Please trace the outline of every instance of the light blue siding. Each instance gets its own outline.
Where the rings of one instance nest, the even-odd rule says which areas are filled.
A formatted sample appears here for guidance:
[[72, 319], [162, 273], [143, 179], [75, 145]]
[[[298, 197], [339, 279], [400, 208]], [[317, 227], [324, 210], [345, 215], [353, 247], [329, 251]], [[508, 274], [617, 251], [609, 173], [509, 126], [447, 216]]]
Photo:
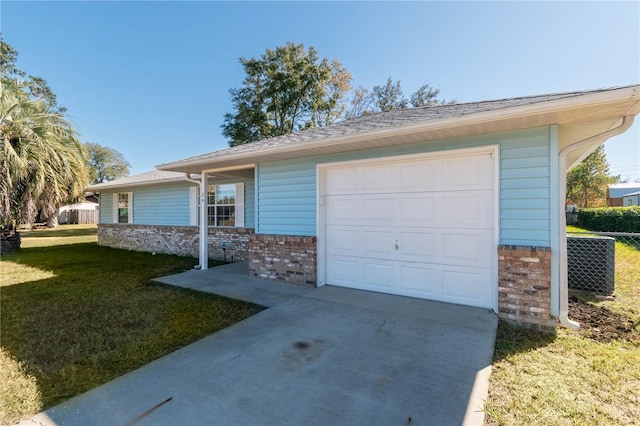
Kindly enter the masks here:
[[113, 223], [113, 192], [100, 192], [99, 207], [99, 223]]
[[499, 220], [501, 244], [550, 246], [550, 200], [551, 196], [550, 161], [551, 157], [549, 127], [530, 130], [478, 137], [425, 143], [399, 147], [363, 151], [270, 163], [260, 163], [257, 169], [258, 194], [256, 198], [258, 204], [256, 233], [313, 236], [316, 232], [316, 165], [323, 163], [431, 152], [496, 144], [500, 146], [500, 203]]
[[134, 224], [147, 225], [190, 226], [190, 203], [189, 188], [196, 185], [186, 184], [176, 184], [174, 185], [165, 185], [141, 187], [132, 189], [134, 205], [133, 210], [133, 218]]
[[551, 186], [551, 162], [555, 159], [557, 154], [551, 155], [549, 128], [541, 128], [523, 132], [518, 132], [500, 142], [500, 243], [510, 245], [540, 246], [549, 247], [551, 243], [551, 198], [553, 192]]
[[[190, 226], [190, 197], [189, 188], [196, 186], [187, 182], [175, 184], [153, 185], [125, 188], [117, 192], [133, 192], [133, 223], [140, 225]], [[232, 181], [228, 180], [218, 181], [211, 180], [210, 184], [238, 183], [244, 181], [245, 185], [245, 227], [255, 228], [255, 186], [252, 179], [236, 179]], [[100, 223], [113, 223], [113, 195], [115, 191], [105, 192], [100, 193]]]

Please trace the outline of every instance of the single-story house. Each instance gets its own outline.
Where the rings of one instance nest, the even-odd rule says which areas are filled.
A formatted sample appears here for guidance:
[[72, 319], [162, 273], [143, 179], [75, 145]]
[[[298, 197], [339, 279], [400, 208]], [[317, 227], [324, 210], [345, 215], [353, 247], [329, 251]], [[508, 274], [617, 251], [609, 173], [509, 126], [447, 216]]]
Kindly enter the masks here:
[[637, 191], [623, 196], [623, 206], [625, 207], [636, 206], [640, 206], [640, 191]]
[[608, 184], [607, 191], [606, 199], [608, 207], [618, 207], [630, 205], [634, 204], [624, 204], [624, 197], [640, 191], [640, 183], [635, 183], [627, 182], [629, 183]]
[[565, 213], [566, 172], [609, 138], [627, 130], [640, 110], [640, 85], [604, 89], [550, 94], [468, 103], [392, 110], [159, 165], [157, 171], [89, 188], [101, 192], [100, 244], [152, 251], [183, 252], [199, 256], [202, 269], [206, 269], [208, 257], [220, 257], [223, 241], [234, 260], [247, 260], [251, 275], [302, 285], [316, 286], [333, 285], [487, 308], [514, 323], [542, 328], [555, 328], [558, 319], [568, 327], [578, 326], [568, 319]]

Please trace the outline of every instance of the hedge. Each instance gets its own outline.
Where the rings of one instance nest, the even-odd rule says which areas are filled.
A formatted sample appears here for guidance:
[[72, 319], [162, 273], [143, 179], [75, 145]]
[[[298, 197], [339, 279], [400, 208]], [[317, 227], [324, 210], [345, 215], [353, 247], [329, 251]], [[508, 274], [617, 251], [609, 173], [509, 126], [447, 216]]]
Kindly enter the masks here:
[[640, 232], [640, 206], [633, 206], [631, 207], [619, 207], [597, 208], [579, 209], [577, 213], [578, 224], [583, 227], [593, 231], [608, 232]]

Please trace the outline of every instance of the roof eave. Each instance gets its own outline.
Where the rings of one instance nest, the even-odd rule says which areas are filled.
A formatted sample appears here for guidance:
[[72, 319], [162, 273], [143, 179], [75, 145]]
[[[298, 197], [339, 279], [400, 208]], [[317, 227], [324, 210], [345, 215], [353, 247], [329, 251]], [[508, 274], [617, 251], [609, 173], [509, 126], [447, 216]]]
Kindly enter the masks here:
[[[421, 133], [426, 139], [428, 134], [459, 128], [472, 129], [475, 125], [479, 130], [483, 124], [499, 121], [503, 123], [499, 131], [523, 130], [525, 129], [563, 123], [539, 121], [536, 125], [523, 125], [522, 121], [525, 117], [551, 115], [573, 109], [630, 101], [635, 104], [629, 107], [630, 110], [634, 109], [636, 115], [640, 101], [639, 85], [623, 88], [594, 93], [590, 93], [530, 104], [464, 115], [429, 120], [345, 136], [330, 137], [322, 140], [314, 140], [264, 148], [259, 150], [228, 154], [223, 157], [188, 159], [160, 165], [157, 169], [173, 171], [188, 172], [250, 162], [259, 162], [261, 158], [272, 157], [279, 154], [283, 157], [291, 158], [307, 156], [307, 151], [340, 146], [335, 152], [352, 150], [350, 146], [365, 141]], [[464, 135], [468, 136], [495, 133], [490, 131], [469, 132]], [[292, 154], [299, 152], [298, 156]]]

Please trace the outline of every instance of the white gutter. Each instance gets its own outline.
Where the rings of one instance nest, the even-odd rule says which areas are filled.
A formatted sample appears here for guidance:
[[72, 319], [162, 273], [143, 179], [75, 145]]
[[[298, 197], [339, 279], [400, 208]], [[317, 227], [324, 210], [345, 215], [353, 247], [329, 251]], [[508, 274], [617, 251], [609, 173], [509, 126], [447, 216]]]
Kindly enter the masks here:
[[199, 191], [200, 205], [199, 235], [199, 269], [204, 270], [208, 269], [208, 228], [206, 224], [207, 213], [206, 210], [205, 196], [207, 188], [207, 173], [201, 173], [201, 179], [192, 179], [190, 173], [185, 173], [185, 180], [198, 185], [200, 190]]
[[[630, 128], [634, 120], [634, 115], [624, 115], [622, 122], [618, 127], [580, 141], [574, 143], [562, 149], [559, 154], [559, 206], [564, 206], [566, 203], [566, 191], [567, 157], [569, 153], [577, 149], [585, 148], [604, 141], [614, 136], [621, 134]], [[560, 232], [559, 251], [560, 260], [559, 287], [559, 319], [562, 325], [574, 330], [578, 329], [581, 326], [568, 318], [568, 278], [567, 255], [566, 220], [565, 208], [558, 208]]]

